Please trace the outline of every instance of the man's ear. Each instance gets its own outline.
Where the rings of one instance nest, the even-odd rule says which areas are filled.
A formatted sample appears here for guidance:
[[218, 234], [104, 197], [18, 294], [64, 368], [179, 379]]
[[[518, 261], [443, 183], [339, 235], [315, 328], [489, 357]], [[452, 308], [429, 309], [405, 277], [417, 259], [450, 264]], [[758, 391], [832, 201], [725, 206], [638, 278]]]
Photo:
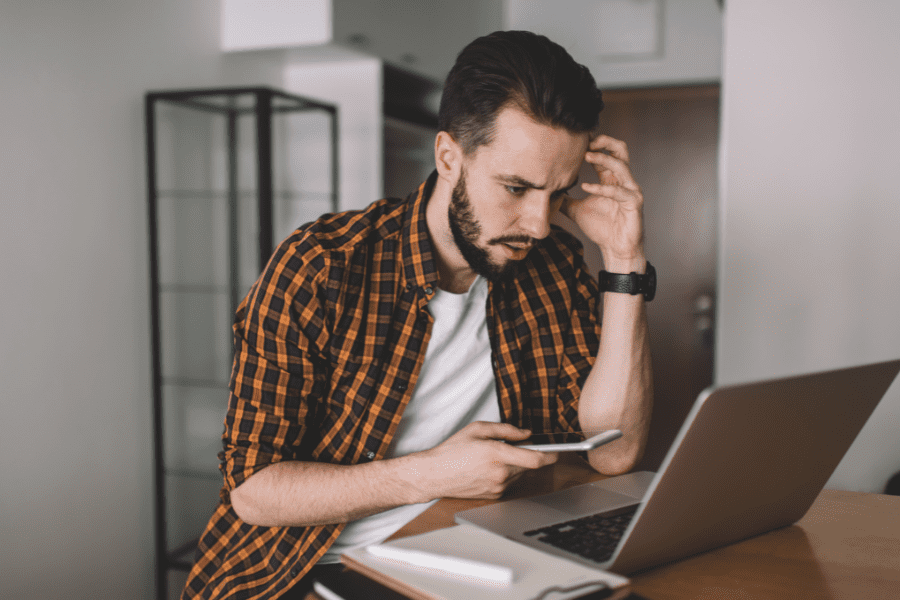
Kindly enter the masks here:
[[455, 186], [461, 171], [463, 154], [461, 147], [447, 131], [442, 131], [437, 134], [435, 141], [435, 163], [439, 177], [446, 180], [451, 186]]

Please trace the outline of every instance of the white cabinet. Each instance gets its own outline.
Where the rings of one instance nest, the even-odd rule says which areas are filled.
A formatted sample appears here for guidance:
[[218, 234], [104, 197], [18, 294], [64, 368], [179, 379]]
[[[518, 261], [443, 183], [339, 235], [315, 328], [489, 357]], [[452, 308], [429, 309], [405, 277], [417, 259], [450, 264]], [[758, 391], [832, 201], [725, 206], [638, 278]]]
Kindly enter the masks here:
[[718, 0], [506, 0], [505, 28], [530, 30], [544, 35], [566, 47], [576, 60], [588, 66], [601, 88], [668, 85], [719, 82], [721, 75], [722, 32], [722, 12]]
[[455, 0], [451, 2], [425, 2], [420, 0], [282, 0], [222, 0], [222, 50], [237, 51], [270, 48], [295, 48], [333, 46], [352, 49], [426, 76], [442, 81], [451, 67], [459, 50], [476, 37], [503, 28], [503, 0]]
[[719, 82], [721, 71], [722, 33], [722, 10], [718, 0], [455, 0], [451, 2], [409, 0], [222, 0], [222, 49], [227, 52], [273, 48], [324, 48], [349, 49], [442, 82], [459, 52], [469, 41], [498, 29], [523, 29], [542, 33], [566, 47], [579, 62], [588, 65], [601, 87], [618, 87]]

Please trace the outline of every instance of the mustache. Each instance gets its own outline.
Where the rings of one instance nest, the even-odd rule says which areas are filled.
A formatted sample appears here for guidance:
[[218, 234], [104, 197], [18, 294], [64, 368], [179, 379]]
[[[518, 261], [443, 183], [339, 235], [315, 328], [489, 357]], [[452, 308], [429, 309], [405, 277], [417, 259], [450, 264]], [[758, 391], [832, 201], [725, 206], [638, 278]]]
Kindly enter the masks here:
[[486, 243], [490, 245], [496, 245], [506, 243], [516, 243], [533, 245], [537, 241], [530, 236], [522, 234], [523, 235], [512, 235], [493, 238]]

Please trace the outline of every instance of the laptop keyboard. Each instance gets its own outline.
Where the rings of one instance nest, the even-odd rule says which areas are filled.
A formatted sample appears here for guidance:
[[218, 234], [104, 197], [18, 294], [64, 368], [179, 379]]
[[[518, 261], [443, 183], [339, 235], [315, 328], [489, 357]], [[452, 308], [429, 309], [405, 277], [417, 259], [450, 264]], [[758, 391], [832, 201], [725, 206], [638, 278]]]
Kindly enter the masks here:
[[525, 532], [524, 535], [535, 537], [540, 541], [599, 563], [603, 563], [611, 557], [627, 527], [637, 510], [638, 505], [633, 505], [622, 510], [585, 517]]

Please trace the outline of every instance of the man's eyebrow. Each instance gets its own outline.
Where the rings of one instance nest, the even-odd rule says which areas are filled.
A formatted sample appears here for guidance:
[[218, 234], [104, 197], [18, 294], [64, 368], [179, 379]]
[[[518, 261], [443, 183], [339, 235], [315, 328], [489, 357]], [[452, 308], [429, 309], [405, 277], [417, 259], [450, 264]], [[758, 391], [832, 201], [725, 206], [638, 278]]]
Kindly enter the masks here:
[[533, 183], [517, 175], [505, 175], [501, 174], [496, 176], [497, 180], [503, 183], [515, 186], [541, 190], [545, 187], [534, 183]]
[[[535, 184], [517, 175], [501, 175], [496, 175], [496, 179], [501, 182], [506, 184], [520, 187], [524, 187], [532, 189], [543, 190], [546, 186]], [[568, 191], [578, 183], [578, 176], [574, 181], [567, 186], [554, 192], [556, 194], [569, 192]]]

